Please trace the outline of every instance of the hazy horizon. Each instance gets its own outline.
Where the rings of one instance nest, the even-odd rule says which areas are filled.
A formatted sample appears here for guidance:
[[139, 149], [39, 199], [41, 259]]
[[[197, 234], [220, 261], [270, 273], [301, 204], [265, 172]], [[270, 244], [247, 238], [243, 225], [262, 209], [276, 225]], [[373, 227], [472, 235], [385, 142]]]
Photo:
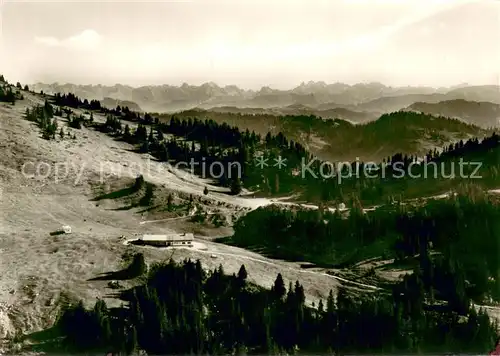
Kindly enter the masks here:
[[24, 83], [67, 83], [87, 85], [110, 85], [121, 84], [135, 87], [147, 85], [196, 85], [213, 82], [220, 86], [235, 85], [241, 88], [257, 90], [266, 86], [276, 89], [290, 89], [308, 81], [349, 84], [378, 82], [388, 86], [424, 86], [437, 88], [461, 85], [498, 85], [500, 81], [500, 3], [493, 1], [456, 0], [382, 1], [371, 0], [335, 1], [312, 0], [280, 1], [247, 1], [201, 0], [197, 1], [131, 2], [5, 2], [1, 7], [2, 28], [0, 70], [9, 80]]
[[[298, 87], [303, 84], [308, 84], [308, 82], [302, 82], [294, 85], [277, 88], [267, 85], [261, 85], [263, 86], [249, 88], [235, 84], [219, 84], [213, 81], [196, 83], [190, 83], [186, 82], [182, 83], [170, 83], [150, 84], [134, 85], [126, 83], [115, 83], [111, 84], [93, 83], [58, 82], [47, 82], [38, 81], [25, 84], [32, 85], [36, 84], [55, 85], [69, 85], [92, 86], [98, 86], [111, 87], [119, 85], [135, 88], [154, 86], [165, 86], [180, 87], [185, 84], [192, 86], [201, 86], [204, 84], [212, 83], [221, 88], [228, 86], [236, 86], [240, 89], [250, 91], [257, 91], [265, 87], [275, 90], [291, 90]], [[326, 85], [339, 84], [343, 84], [352, 86], [362, 84], [381, 84], [387, 87], [399, 88], [410, 87], [415, 87], [430, 88], [438, 90], [439, 89], [445, 89], [466, 86], [485, 86], [489, 85], [500, 86], [499, 84], [480, 84], [462, 83], [446, 86], [431, 86], [427, 85], [417, 86], [404, 85], [400, 86], [391, 86], [384, 83], [371, 81], [373, 82], [356, 82], [352, 83], [338, 82], [325, 82]], [[322, 81], [309, 81], [317, 83]]]

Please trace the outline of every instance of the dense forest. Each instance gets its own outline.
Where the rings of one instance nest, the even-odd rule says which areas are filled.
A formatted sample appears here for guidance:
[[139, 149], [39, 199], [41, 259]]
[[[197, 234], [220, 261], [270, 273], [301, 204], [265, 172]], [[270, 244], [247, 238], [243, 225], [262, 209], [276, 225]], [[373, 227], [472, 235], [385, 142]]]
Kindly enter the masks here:
[[[472, 283], [466, 289], [467, 295], [477, 301], [490, 297], [500, 301], [500, 282], [498, 278], [500, 268], [500, 204], [472, 187], [468, 187], [469, 191], [458, 194], [448, 199], [432, 201], [416, 206], [401, 204], [364, 213], [361, 209], [355, 208], [345, 215], [338, 211], [334, 212], [302, 209], [291, 210], [277, 206], [267, 206], [248, 213], [236, 223], [234, 236], [224, 241], [246, 248], [264, 248], [267, 253], [273, 257], [318, 263], [324, 265], [335, 265], [344, 266], [355, 263], [364, 259], [382, 256], [400, 261], [411, 260], [416, 256], [430, 259], [431, 252], [438, 252], [443, 264], [452, 266], [464, 274], [464, 278]], [[426, 273], [433, 273], [428, 260]]]
[[445, 283], [440, 289], [444, 303], [437, 303], [424, 282], [425, 276], [416, 269], [415, 273], [407, 276], [384, 293], [353, 296], [345, 288], [339, 288], [336, 297], [332, 291], [327, 299], [312, 307], [306, 306], [304, 289], [298, 281], [286, 287], [282, 276], [278, 275], [270, 291], [248, 283], [245, 267], [241, 267], [237, 275], [226, 276], [222, 266], [206, 274], [199, 262], [188, 261], [181, 264], [172, 262], [152, 265], [143, 284], [122, 293], [121, 298], [128, 303], [127, 307], [108, 309], [104, 301], [98, 300], [92, 310], [87, 310], [81, 302], [67, 307], [59, 318], [58, 327], [64, 338], [56, 347], [70, 352], [83, 351], [123, 352], [128, 354], [143, 350], [150, 354], [266, 354], [333, 353], [339, 354], [360, 353], [380, 354], [423, 353], [484, 353], [490, 350], [496, 336], [495, 328], [484, 311], [477, 312], [462, 295], [460, 288], [461, 277], [448, 268], [436, 283]]

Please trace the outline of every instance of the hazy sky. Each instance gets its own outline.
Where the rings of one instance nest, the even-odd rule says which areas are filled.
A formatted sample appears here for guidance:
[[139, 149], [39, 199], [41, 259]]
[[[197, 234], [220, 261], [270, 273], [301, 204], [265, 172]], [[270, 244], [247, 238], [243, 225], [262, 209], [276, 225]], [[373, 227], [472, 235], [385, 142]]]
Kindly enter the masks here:
[[28, 83], [36, 81], [87, 84], [180, 84], [184, 82], [195, 84], [212, 81], [220, 85], [235, 84], [249, 89], [267, 85], [277, 88], [288, 88], [310, 80], [348, 83], [377, 81], [390, 85], [418, 85], [447, 86], [465, 82], [471, 84], [499, 84], [500, 62], [500, 1], [492, 0], [476, 1], [396, 0], [388, 1], [366, 0], [209, 0], [144, 2], [94, 1], [81, 2], [65, 1], [54, 2], [10, 0], [1, 7], [2, 32], [0, 54], [0, 70], [10, 81]]

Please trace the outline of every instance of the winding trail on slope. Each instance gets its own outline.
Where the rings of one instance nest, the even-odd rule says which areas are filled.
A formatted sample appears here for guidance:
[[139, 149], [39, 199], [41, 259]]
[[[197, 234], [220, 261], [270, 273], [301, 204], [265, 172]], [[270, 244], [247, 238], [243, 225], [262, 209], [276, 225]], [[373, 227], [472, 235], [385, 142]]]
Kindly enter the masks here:
[[[382, 290], [384, 289], [373, 285], [361, 283], [346, 279], [341, 277], [326, 273], [322, 272], [306, 270], [300, 268], [296, 268], [288, 267], [291, 271], [293, 269], [300, 273], [308, 273], [316, 275], [320, 275], [324, 276], [346, 283], [352, 284], [366, 289], [378, 290]], [[272, 262], [237, 254], [219, 252], [215, 252], [205, 251], [199, 250], [199, 252], [216, 255], [235, 257], [243, 259], [252, 260], [252, 261], [272, 265], [283, 269], [283, 266]], [[492, 310], [500, 313], [500, 306], [492, 306], [482, 305], [473, 303], [471, 304], [477, 308], [483, 308]]]
[[142, 225], [149, 223], [165, 222], [170, 221], [185, 219], [191, 217], [191, 215], [188, 215], [184, 216], [172, 218], [169, 218], [156, 220], [140, 221], [139, 224]]
[[[286, 267], [279, 263], [273, 262], [273, 259], [261, 259], [243, 255], [243, 254], [212, 251], [207, 251], [199, 249], [195, 251], [211, 255], [217, 255], [222, 256], [235, 257], [240, 259], [249, 260], [260, 263], [271, 265], [282, 269], [285, 268], [301, 273], [306, 273], [316, 275], [326, 276], [326, 277], [367, 289], [376, 290], [383, 290], [383, 288], [378, 287], [374, 285], [371, 285], [350, 280], [334, 275], [328, 273], [317, 271], [306, 270], [302, 268]], [[488, 309], [500, 314], [500, 306], [491, 306], [472, 303], [476, 308], [483, 308]], [[218, 245], [222, 244], [211, 242], [211, 244]], [[206, 245], [206, 240], [202, 242]], [[496, 318], [500, 318], [500, 316], [496, 316]], [[185, 247], [179, 247], [182, 248], [187, 248]]]
[[[330, 274], [323, 272], [316, 271], [306, 270], [302, 268], [290, 267], [291, 266], [286, 267], [279, 263], [273, 262], [274, 260], [269, 258], [263, 257], [263, 259], [257, 258], [236, 253], [232, 253], [213, 251], [208, 251], [200, 249], [196, 249], [197, 252], [205, 253], [206, 254], [233, 257], [249, 260], [256, 262], [270, 265], [281, 268], [287, 268], [290, 270], [294, 270], [300, 273], [306, 273], [325, 276], [334, 279], [368, 289], [381, 290], [382, 288], [375, 286], [361, 283], [345, 279], [341, 277]], [[218, 246], [226, 246], [226, 245], [213, 242], [209, 243]], [[203, 244], [207, 244], [207, 242], [203, 240]], [[188, 246], [183, 248], [189, 248]]]

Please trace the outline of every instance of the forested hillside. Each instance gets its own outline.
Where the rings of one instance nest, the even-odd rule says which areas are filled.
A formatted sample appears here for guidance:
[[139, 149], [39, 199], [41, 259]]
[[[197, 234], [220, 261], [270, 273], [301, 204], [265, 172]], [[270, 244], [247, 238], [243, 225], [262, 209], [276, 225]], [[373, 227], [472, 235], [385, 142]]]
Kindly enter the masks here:
[[416, 102], [409, 106], [408, 110], [449, 117], [459, 118], [466, 122], [473, 123], [478, 126], [486, 128], [497, 127], [500, 125], [500, 105], [490, 102], [485, 102], [469, 101], [461, 99], [451, 100], [434, 103]]
[[319, 161], [310, 162], [310, 170], [306, 176], [317, 177], [316, 184], [309, 185], [304, 194], [305, 198], [312, 201], [320, 200], [326, 203], [331, 202], [359, 201], [363, 206], [369, 206], [442, 194], [456, 188], [465, 183], [471, 183], [489, 189], [499, 187], [500, 158], [500, 138], [496, 132], [483, 139], [473, 138], [466, 141], [461, 140], [440, 149], [429, 150], [423, 157], [398, 153], [388, 157], [380, 164], [353, 162], [347, 165], [328, 165]]
[[[338, 212], [300, 210], [291, 210], [276, 206], [263, 207], [249, 213], [237, 222], [234, 236], [227, 241], [243, 247], [263, 249], [273, 256], [279, 258], [313, 262], [323, 265], [348, 266], [365, 259], [381, 256], [387, 259], [394, 258], [398, 261], [412, 261], [417, 254], [423, 273], [427, 275], [429, 283], [448, 266], [462, 275], [464, 294], [478, 302], [490, 297], [500, 301], [500, 282], [498, 278], [500, 271], [500, 261], [498, 252], [500, 248], [500, 207], [499, 202], [483, 194], [478, 188], [468, 187], [467, 191], [446, 200], [430, 201], [420, 206], [400, 205], [378, 209], [372, 212], [362, 212], [359, 208], [351, 210], [347, 217]], [[439, 252], [439, 259], [430, 258], [431, 252]], [[440, 268], [431, 267], [431, 261], [439, 264]]]
[[[495, 339], [495, 327], [483, 311], [476, 312], [470, 305], [456, 281], [463, 281], [453, 269], [445, 269], [429, 286], [426, 276], [419, 272], [394, 285], [388, 294], [353, 296], [343, 289], [339, 290], [336, 299], [333, 294], [313, 308], [306, 306], [303, 289], [299, 281], [286, 287], [281, 275], [277, 276], [272, 290], [265, 290], [247, 282], [247, 271], [242, 265], [238, 275], [226, 276], [222, 266], [206, 274], [199, 262], [186, 261], [179, 265], [171, 261], [166, 264], [153, 265], [144, 284], [122, 294], [122, 298], [130, 303], [128, 308], [108, 309], [104, 301], [97, 301], [93, 309], [87, 311], [81, 303], [68, 307], [59, 320], [57, 331], [64, 338], [51, 346], [53, 350], [132, 353], [142, 349], [149, 354], [237, 354], [332, 353], [340, 354], [359, 353], [382, 354], [459, 352], [486, 353]], [[445, 303], [441, 305], [433, 304], [434, 292], [431, 288], [435, 288]]]
[[218, 123], [224, 123], [237, 127], [242, 131], [248, 129], [264, 136], [269, 132], [275, 135], [281, 132], [288, 138], [302, 144], [313, 154], [322, 159], [333, 161], [349, 161], [360, 160], [377, 162], [388, 156], [398, 152], [422, 155], [431, 147], [440, 147], [451, 142], [469, 138], [473, 136], [482, 136], [488, 133], [478, 127], [458, 120], [418, 113], [401, 111], [383, 115], [377, 120], [357, 125], [344, 120], [323, 119], [312, 115], [278, 116], [271, 115], [219, 113], [192, 110], [179, 113], [160, 116], [160, 120], [170, 121], [172, 117], [183, 119], [196, 118], [203, 119], [211, 119]]

